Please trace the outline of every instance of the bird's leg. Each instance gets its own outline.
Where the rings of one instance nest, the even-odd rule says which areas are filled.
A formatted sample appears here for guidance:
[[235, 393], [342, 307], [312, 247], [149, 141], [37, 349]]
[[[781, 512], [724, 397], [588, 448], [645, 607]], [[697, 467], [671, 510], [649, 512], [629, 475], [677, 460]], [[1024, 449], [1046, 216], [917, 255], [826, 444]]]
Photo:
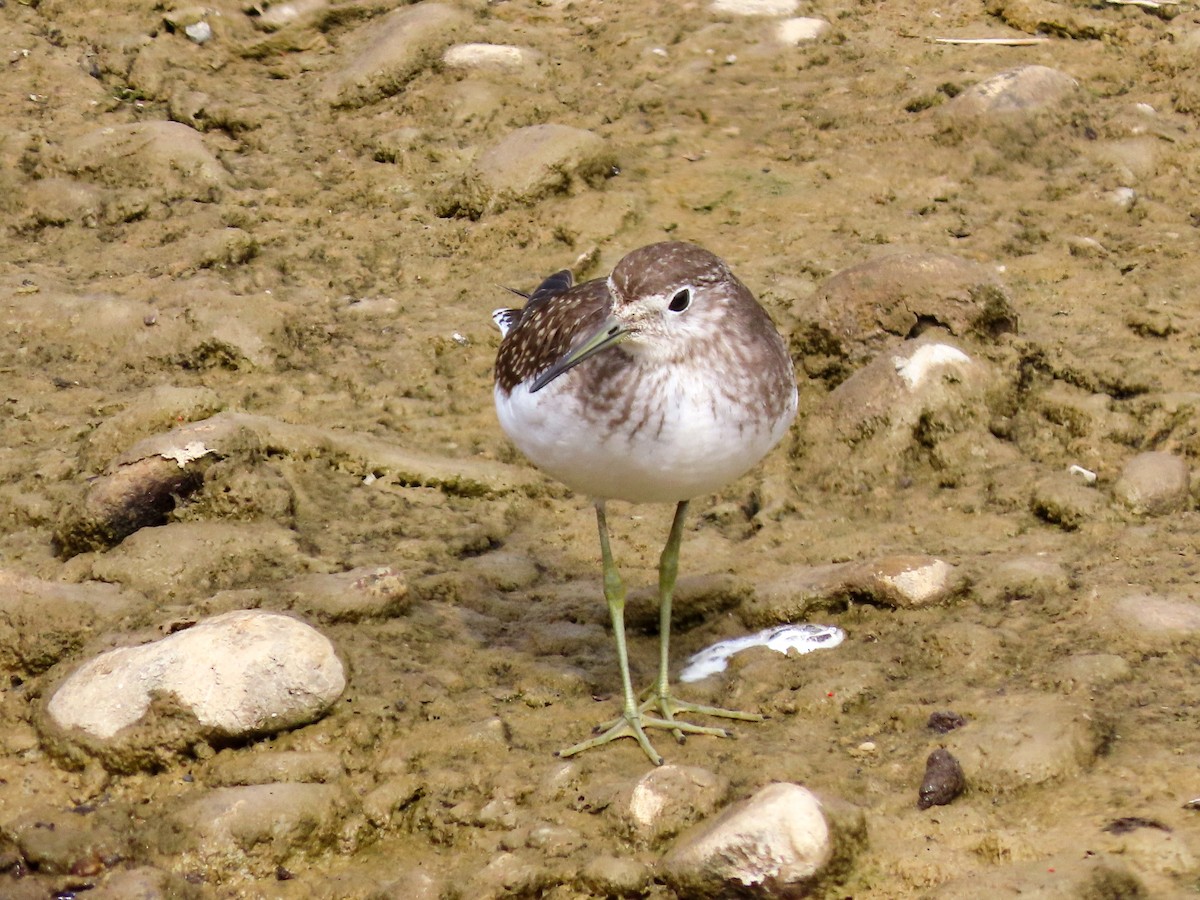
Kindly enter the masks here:
[[[641, 711], [658, 710], [665, 724], [657, 727], [669, 727], [677, 741], [684, 742], [684, 731], [696, 733], [698, 726], [684, 727], [673, 718], [676, 713], [693, 713], [749, 721], [763, 721], [760, 715], [690, 703], [671, 697], [669, 690], [669, 652], [673, 594], [677, 577], [684, 522], [689, 501], [680, 501], [677, 506], [668, 539], [660, 558], [659, 576], [660, 630], [660, 649], [659, 672], [652, 694], [641, 705]], [[725, 736], [729, 736], [725, 729], [711, 728], [698, 732]]]
[[[598, 500], [596, 507], [602, 555], [604, 592], [609, 607], [616, 644], [623, 691], [623, 713], [617, 719], [598, 728], [598, 735], [558, 752], [559, 757], [568, 757], [623, 737], [630, 737], [636, 739], [653, 764], [661, 765], [663, 760], [650, 743], [644, 731], [646, 727], [667, 728], [677, 732], [725, 735], [723, 730], [643, 716], [644, 704], [639, 705], [633, 691], [630, 677], [624, 623], [625, 589], [611, 552], [604, 502]], [[677, 518], [682, 520], [682, 511], [677, 511]]]
[[654, 765], [661, 765], [663, 760], [650, 743], [643, 730], [640, 710], [633, 692], [629, 668], [624, 623], [625, 589], [611, 552], [604, 501], [597, 501], [596, 509], [602, 556], [604, 593], [609, 609], [615, 638], [623, 692], [623, 714], [598, 735], [559, 752], [559, 756], [568, 757], [622, 737], [634, 737]]

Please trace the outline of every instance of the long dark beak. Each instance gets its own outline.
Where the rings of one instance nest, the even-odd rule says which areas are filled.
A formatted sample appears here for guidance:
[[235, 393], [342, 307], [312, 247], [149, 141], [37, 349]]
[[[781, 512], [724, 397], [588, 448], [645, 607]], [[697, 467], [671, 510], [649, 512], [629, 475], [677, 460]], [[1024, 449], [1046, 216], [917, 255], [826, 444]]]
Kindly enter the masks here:
[[535, 393], [575, 366], [598, 353], [619, 343], [627, 337], [631, 330], [626, 324], [615, 316], [609, 316], [595, 332], [552, 365], [534, 380], [529, 389], [529, 393]]

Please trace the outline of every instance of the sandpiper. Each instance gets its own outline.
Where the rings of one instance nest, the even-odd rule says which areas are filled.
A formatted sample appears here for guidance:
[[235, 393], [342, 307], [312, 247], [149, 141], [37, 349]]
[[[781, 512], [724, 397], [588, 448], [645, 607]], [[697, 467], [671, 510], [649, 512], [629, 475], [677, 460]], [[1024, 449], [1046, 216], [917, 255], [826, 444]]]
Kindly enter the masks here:
[[[729, 735], [726, 730], [677, 720], [680, 712], [761, 722], [759, 715], [687, 703], [669, 692], [669, 645], [672, 601], [685, 516], [690, 499], [715, 491], [756, 465], [785, 434], [797, 412], [797, 395], [792, 360], [770, 317], [722, 259], [696, 245], [666, 241], [637, 249], [620, 260], [609, 277], [575, 285], [570, 270], [551, 274], [529, 295], [523, 309], [498, 309], [492, 314], [503, 335], [496, 362], [494, 395], [499, 420], [506, 434], [537, 467], [595, 502], [603, 567], [603, 588], [612, 619], [623, 691], [622, 715], [596, 729], [596, 736], [559, 752], [567, 757], [623, 737], [635, 738], [654, 765], [663, 763], [644, 729], [666, 728], [681, 742], [686, 734]], [[606, 516], [607, 500], [677, 504], [674, 519], [659, 565], [660, 651], [658, 679], [640, 703], [632, 688], [624, 629], [625, 590], [611, 551]]]

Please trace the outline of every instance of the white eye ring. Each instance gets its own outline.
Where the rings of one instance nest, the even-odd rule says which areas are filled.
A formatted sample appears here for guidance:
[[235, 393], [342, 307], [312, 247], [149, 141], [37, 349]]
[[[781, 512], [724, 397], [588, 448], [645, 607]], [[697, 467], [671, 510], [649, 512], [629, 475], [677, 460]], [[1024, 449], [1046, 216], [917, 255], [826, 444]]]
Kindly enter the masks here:
[[685, 288], [677, 292], [673, 297], [668, 305], [669, 310], [676, 313], [681, 313], [689, 308], [691, 301], [691, 293], [689, 289]]

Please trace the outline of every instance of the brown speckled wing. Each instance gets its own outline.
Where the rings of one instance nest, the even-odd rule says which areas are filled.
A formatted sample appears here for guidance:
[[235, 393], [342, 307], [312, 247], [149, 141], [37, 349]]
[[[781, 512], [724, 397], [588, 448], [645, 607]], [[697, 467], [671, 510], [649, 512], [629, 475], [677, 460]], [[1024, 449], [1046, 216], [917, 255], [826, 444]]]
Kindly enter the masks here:
[[583, 336], [599, 327], [611, 310], [611, 297], [605, 280], [599, 279], [572, 286], [570, 272], [563, 271], [549, 277], [534, 291], [517, 321], [502, 340], [495, 365], [495, 381], [502, 391], [509, 394], [516, 385], [534, 378], [571, 350]]

